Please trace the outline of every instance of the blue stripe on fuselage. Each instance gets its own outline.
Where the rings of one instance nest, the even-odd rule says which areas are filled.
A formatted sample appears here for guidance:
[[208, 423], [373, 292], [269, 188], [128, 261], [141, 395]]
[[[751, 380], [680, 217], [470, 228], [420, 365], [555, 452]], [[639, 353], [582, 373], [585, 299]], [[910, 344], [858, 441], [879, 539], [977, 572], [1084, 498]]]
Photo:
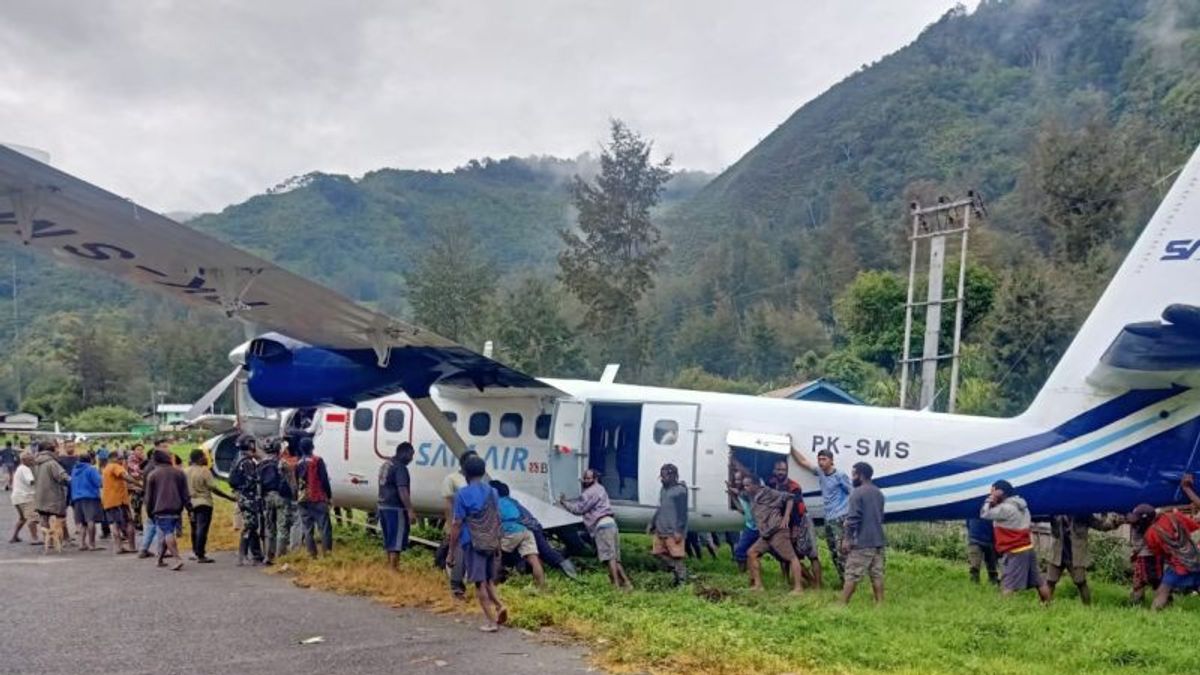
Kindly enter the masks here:
[[899, 494], [889, 495], [888, 499], [894, 502], [952, 494], [963, 490], [988, 486], [998, 479], [1012, 480], [1060, 462], [1068, 461], [1133, 434], [1157, 422], [1157, 418], [1151, 417], [1105, 435], [1072, 449], [1052, 454], [1021, 466], [1007, 469], [966, 481], [957, 482], [949, 485], [927, 488]]
[[1033, 454], [1097, 430], [1150, 406], [1179, 394], [1188, 388], [1176, 386], [1166, 389], [1142, 390], [1130, 391], [1081, 414], [1050, 431], [1019, 439], [980, 450], [931, 465], [881, 477], [875, 483], [882, 488], [913, 484], [966, 472]]
[[[1188, 421], [1105, 457], [1019, 487], [1018, 491], [1026, 500], [1034, 517], [1110, 512], [1126, 513], [1139, 503], [1158, 505], [1177, 503], [1184, 499], [1178, 486], [1182, 474], [1200, 468], [1195, 453], [1200, 442], [1200, 417]], [[982, 488], [977, 495], [953, 502], [887, 514], [888, 521], [948, 520], [977, 517], [987, 491]]]

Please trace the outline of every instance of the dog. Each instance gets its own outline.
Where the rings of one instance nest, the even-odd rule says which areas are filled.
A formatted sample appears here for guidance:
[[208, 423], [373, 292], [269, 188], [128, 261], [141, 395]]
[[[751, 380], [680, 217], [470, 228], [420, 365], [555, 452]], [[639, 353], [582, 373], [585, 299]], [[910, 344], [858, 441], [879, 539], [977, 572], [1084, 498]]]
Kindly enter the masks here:
[[62, 521], [58, 516], [50, 515], [48, 527], [44, 528], [43, 536], [44, 542], [44, 546], [43, 555], [48, 554], [53, 546], [56, 553], [62, 553], [63, 546]]

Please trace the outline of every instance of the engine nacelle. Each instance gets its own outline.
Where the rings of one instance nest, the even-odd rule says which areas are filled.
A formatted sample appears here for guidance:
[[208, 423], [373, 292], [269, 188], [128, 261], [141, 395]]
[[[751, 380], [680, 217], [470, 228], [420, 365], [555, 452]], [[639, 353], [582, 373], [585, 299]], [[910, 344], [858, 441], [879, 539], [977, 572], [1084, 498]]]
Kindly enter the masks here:
[[378, 367], [370, 358], [370, 352], [341, 352], [299, 344], [289, 344], [273, 338], [258, 338], [250, 342], [244, 356], [249, 375], [247, 383], [251, 397], [261, 405], [270, 408], [308, 408], [330, 403], [351, 409], [360, 401], [376, 397], [382, 392], [393, 391], [398, 387], [399, 379], [396, 372]]

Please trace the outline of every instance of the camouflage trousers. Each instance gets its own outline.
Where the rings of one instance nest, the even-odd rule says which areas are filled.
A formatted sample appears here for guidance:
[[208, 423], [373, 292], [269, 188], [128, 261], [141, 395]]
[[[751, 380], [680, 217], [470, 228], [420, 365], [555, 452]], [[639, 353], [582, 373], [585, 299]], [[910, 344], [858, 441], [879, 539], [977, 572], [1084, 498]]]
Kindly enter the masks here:
[[294, 518], [294, 505], [276, 492], [271, 492], [265, 497], [263, 515], [263, 530], [262, 534], [265, 545], [267, 560], [272, 560], [277, 556], [285, 555], [288, 551], [292, 526]]
[[838, 518], [836, 519], [825, 519], [823, 528], [826, 542], [830, 551], [831, 557], [838, 574], [839, 578], [844, 584], [845, 574], [844, 567], [845, 563], [844, 558], [841, 554], [839, 546], [844, 535], [844, 518]]
[[244, 561], [248, 555], [255, 561], [263, 560], [262, 543], [263, 502], [256, 498], [246, 498], [238, 495], [237, 504], [242, 521], [242, 528], [239, 543], [239, 562]]

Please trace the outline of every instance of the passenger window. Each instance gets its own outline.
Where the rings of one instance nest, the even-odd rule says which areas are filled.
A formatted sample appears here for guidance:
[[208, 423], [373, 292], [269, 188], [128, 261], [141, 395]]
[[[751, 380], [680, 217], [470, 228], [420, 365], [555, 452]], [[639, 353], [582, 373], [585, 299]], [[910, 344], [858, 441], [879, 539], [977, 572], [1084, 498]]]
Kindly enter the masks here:
[[472, 436], [486, 436], [490, 431], [491, 418], [489, 413], [484, 412], [478, 412], [472, 414], [469, 420], [469, 431]]
[[385, 412], [383, 423], [385, 431], [394, 433], [403, 431], [405, 423], [405, 411], [398, 409], [390, 409]]
[[354, 411], [352, 423], [353, 427], [356, 431], [367, 431], [371, 430], [373, 422], [373, 413], [371, 409], [367, 408], [359, 408]]
[[535, 425], [535, 434], [538, 439], [547, 440], [550, 435], [552, 416], [549, 414], [541, 414], [536, 418]]
[[456, 412], [444, 412], [444, 416], [449, 423], [453, 426], [456, 425], [458, 418]]
[[521, 415], [517, 413], [506, 413], [501, 416], [499, 427], [500, 435], [505, 438], [516, 438], [520, 436], [523, 428], [523, 419]]
[[653, 434], [655, 442], [660, 445], [673, 445], [677, 442], [678, 434], [678, 422], [671, 420], [659, 420], [654, 424]]

